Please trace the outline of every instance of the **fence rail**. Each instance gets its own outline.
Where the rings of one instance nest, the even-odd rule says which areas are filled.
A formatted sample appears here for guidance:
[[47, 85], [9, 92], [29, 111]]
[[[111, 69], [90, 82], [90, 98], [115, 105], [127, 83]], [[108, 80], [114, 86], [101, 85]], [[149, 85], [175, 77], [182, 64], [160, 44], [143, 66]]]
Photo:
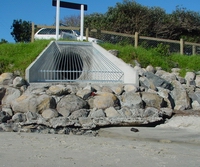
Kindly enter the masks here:
[[[142, 36], [141, 36], [136, 32], [134, 35], [132, 34], [119, 33], [115, 32], [102, 30], [92, 29], [86, 28], [85, 32], [86, 36], [86, 39], [88, 39], [88, 36], [100, 39], [101, 40], [106, 42], [113, 43], [130, 44], [136, 47], [141, 46], [147, 48], [152, 48], [156, 47], [160, 44], [167, 45], [169, 48], [169, 52], [172, 53], [178, 53], [188, 55], [200, 55], [200, 43], [194, 43], [185, 41], [182, 39], [178, 40], [174, 40], [157, 38]], [[34, 39], [35, 29], [44, 28], [55, 28], [55, 26], [49, 26], [39, 25], [35, 26], [33, 22], [32, 25], [32, 33], [31, 40], [33, 43]], [[60, 29], [76, 30], [80, 30], [80, 27], [65, 27], [61, 26]]]

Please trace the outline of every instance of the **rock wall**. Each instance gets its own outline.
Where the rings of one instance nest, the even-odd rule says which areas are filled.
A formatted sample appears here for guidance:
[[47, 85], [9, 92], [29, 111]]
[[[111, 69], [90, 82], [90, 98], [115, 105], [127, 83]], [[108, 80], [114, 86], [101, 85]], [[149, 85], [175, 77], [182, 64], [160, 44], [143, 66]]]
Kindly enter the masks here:
[[135, 65], [134, 69], [138, 71], [140, 87], [135, 87], [134, 85], [112, 84], [105, 85], [92, 83], [93, 84], [69, 84], [65, 83], [61, 84], [50, 83], [32, 84], [27, 83], [24, 79], [19, 76], [15, 76], [11, 73], [4, 73], [0, 75], [0, 131], [29, 132], [76, 134], [94, 133], [94, 129], [106, 126], [124, 126], [147, 125], [155, 123], [163, 123], [166, 118], [172, 118], [174, 111], [179, 110], [189, 112], [192, 110], [199, 112], [200, 106], [200, 76], [192, 72], [188, 72], [184, 78], [179, 76], [179, 69], [172, 69], [171, 73], [166, 72], [159, 68], [154, 69], [151, 65], [145, 69]]

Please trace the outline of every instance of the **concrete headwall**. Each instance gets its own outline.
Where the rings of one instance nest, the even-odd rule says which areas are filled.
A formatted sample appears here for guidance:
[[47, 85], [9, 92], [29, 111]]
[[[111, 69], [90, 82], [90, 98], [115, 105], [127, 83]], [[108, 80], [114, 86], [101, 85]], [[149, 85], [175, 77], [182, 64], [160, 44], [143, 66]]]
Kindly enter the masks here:
[[[26, 70], [26, 78], [28, 82], [32, 83], [37, 82], [41, 82], [42, 80], [41, 78], [43, 74], [41, 72], [41, 67], [43, 67], [46, 61], [51, 61], [52, 64], [56, 63], [52, 60], [54, 60], [54, 54], [60, 52], [59, 45], [62, 45], [62, 49], [66, 44], [67, 47], [68, 43], [70, 46], [74, 45], [74, 47], [79, 47], [80, 44], [83, 49], [85, 44], [86, 51], [88, 48], [86, 47], [93, 47], [93, 49], [91, 49], [96, 51], [92, 54], [94, 54], [97, 52], [104, 56], [106, 60], [111, 62], [118, 69], [124, 73], [123, 76], [123, 83], [126, 84], [132, 84], [136, 86], [140, 85], [139, 84], [137, 71], [136, 71], [130, 66], [120, 59], [113, 55], [97, 44], [93, 43], [73, 42], [68, 42], [58, 41], [56, 42], [51, 42], [44, 50], [36, 59], [35, 61], [31, 63], [29, 67]], [[93, 77], [90, 78], [95, 78], [95, 75], [99, 75], [96, 73], [92, 73]], [[105, 80], [106, 78], [109, 80], [108, 76], [105, 75]], [[85, 82], [80, 80], [79, 80], [79, 82]], [[84, 70], [82, 71], [86, 71], [86, 69], [82, 69]], [[84, 58], [81, 60], [85, 61]], [[97, 55], [92, 55], [95, 57]], [[108, 74], [111, 75], [112, 78], [112, 74]], [[65, 82], [64, 80], [61, 82]], [[98, 63], [101, 64], [101, 62]], [[87, 70], [91, 70], [89, 69], [87, 69]], [[67, 61], [66, 64], [68, 63]], [[54, 66], [53, 64], [52, 67]], [[86, 74], [87, 76], [87, 71]], [[114, 72], [113, 75], [114, 77]]]
[[114, 64], [122, 71], [124, 72], [124, 83], [127, 84], [135, 84], [133, 85], [138, 86], [139, 84], [138, 74], [137, 71], [132, 68], [132, 67], [127, 64], [122, 60], [113, 55], [103, 48], [97, 44], [93, 43], [92, 43], [95, 48], [99, 51], [108, 59]]

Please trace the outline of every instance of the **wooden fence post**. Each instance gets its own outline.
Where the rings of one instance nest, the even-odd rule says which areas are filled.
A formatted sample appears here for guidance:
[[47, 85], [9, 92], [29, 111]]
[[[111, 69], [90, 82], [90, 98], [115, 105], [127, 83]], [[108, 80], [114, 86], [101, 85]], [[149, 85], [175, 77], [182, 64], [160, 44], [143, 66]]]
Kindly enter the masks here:
[[86, 41], [88, 41], [89, 32], [89, 28], [86, 28]]
[[135, 48], [139, 47], [138, 46], [138, 42], [139, 38], [138, 32], [135, 32]]
[[35, 32], [34, 27], [34, 23], [32, 21], [32, 29], [31, 38], [31, 42], [34, 42], [34, 35], [35, 34], [34, 30]]
[[196, 46], [194, 44], [192, 47], [192, 55], [195, 55], [196, 53]]
[[183, 55], [184, 53], [184, 41], [181, 37], [180, 42], [180, 54]]

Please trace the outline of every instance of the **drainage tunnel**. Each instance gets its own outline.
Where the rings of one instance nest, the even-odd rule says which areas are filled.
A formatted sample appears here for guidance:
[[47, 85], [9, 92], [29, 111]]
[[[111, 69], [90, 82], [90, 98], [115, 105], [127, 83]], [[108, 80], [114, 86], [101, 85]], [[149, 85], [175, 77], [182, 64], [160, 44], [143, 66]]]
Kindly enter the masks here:
[[99, 50], [94, 47], [92, 43], [88, 42], [65, 42], [57, 41], [55, 42], [51, 42], [49, 45], [38, 57], [26, 70], [26, 78], [30, 83], [33, 82], [92, 82], [111, 83], [115, 82], [116, 83], [122, 83], [124, 78], [124, 72], [108, 59]]
[[[81, 52], [82, 49], [73, 47], [66, 47], [68, 48], [63, 48], [60, 53], [60, 54], [54, 56], [54, 68], [51, 72], [53, 75], [53, 70], [57, 71], [56, 72], [55, 77], [52, 77], [52, 79], [61, 80], [66, 80], [70, 81], [77, 80], [81, 75], [83, 71], [83, 60], [81, 54], [83, 51]], [[49, 67], [48, 67], [45, 69], [49, 69]], [[42, 71], [45, 72], [45, 71], [46, 70]]]

